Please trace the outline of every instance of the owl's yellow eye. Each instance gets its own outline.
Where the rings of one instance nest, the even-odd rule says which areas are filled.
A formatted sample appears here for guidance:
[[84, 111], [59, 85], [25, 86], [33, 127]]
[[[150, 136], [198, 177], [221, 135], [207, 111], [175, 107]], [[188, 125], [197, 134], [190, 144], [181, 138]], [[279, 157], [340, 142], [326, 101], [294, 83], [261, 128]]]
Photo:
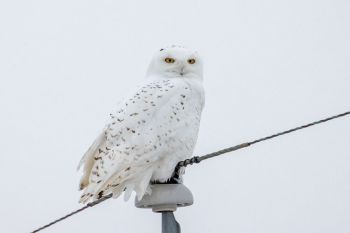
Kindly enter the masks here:
[[168, 57], [163, 60], [167, 63], [174, 63], [175, 61], [175, 59]]
[[194, 59], [189, 59], [186, 61], [190, 64], [193, 64], [197, 61]]

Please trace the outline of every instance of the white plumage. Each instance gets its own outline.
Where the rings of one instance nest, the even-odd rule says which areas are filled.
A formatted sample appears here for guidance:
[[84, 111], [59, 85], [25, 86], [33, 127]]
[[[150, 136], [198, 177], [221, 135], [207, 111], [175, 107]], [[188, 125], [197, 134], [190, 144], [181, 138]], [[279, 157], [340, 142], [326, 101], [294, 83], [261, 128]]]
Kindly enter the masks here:
[[172, 46], [160, 50], [153, 58], [148, 70], [145, 81], [130, 95], [121, 102], [116, 112], [111, 114], [110, 121], [80, 161], [79, 168], [84, 164], [83, 175], [80, 182], [80, 189], [84, 189], [80, 202], [84, 203], [90, 200], [94, 200], [113, 192], [113, 197], [117, 197], [124, 191], [126, 201], [134, 190], [140, 200], [146, 192], [150, 192], [149, 185], [151, 181], [165, 182], [170, 179], [177, 163], [192, 156], [197, 137], [202, 109], [204, 105], [204, 91], [202, 85], [202, 62], [197, 53], [182, 47]]

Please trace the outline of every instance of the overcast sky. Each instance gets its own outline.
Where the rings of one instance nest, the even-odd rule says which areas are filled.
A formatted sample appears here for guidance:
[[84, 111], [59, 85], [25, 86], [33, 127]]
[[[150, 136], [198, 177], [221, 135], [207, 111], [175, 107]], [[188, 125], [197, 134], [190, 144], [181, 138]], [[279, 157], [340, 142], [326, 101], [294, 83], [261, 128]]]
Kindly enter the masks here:
[[[143, 78], [150, 59], [154, 52], [164, 45], [179, 44], [196, 49], [204, 58], [206, 99], [195, 155], [200, 155], [345, 111], [350, 110], [350, 2], [346, 0], [308, 0], [160, 1], [100, 1], [74, 0], [46, 1], [13, 0], [0, 2], [0, 125], [1, 161], [0, 165], [1, 185], [0, 232], [28, 232], [79, 207], [77, 190], [80, 173], [76, 171], [77, 163], [103, 126], [119, 100]], [[206, 232], [211, 233], [350, 233], [350, 116], [213, 159], [187, 169], [185, 183], [193, 192], [195, 205], [177, 210], [176, 215], [184, 233]], [[136, 209], [132, 200], [126, 203], [119, 199], [107, 201], [50, 228], [45, 232], [58, 233], [98, 232], [113, 233], [160, 232], [160, 215], [147, 210]]]

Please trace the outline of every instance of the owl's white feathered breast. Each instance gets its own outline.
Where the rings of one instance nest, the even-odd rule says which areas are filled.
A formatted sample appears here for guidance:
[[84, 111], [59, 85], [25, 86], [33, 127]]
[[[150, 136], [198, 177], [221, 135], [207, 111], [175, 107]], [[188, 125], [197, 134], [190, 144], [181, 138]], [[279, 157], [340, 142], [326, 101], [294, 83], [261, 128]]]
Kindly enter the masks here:
[[[85, 202], [91, 199], [96, 199], [109, 193], [119, 196], [125, 189], [125, 198], [129, 197], [133, 190], [140, 199], [148, 190], [150, 181], [166, 182], [171, 177], [177, 163], [192, 156], [198, 133], [201, 114], [204, 103], [204, 92], [201, 77], [196, 78], [196, 69], [189, 68], [188, 76], [184, 76], [182, 72], [187, 72], [183, 61], [177, 66], [173, 65], [171, 69], [164, 63], [165, 72], [161, 71], [163, 64], [156, 64], [155, 73], [151, 72], [143, 83], [132, 93], [121, 102], [116, 111], [110, 114], [110, 121], [100, 135], [82, 158], [80, 165], [84, 164], [84, 172], [80, 185], [81, 189], [85, 189], [80, 202]], [[187, 61], [191, 55], [187, 54], [183, 55], [184, 51], [175, 49], [169, 56], [169, 51], [154, 58], [162, 61], [170, 56], [174, 56], [180, 60], [184, 60], [181, 56]], [[178, 69], [180, 75], [176, 74]]]

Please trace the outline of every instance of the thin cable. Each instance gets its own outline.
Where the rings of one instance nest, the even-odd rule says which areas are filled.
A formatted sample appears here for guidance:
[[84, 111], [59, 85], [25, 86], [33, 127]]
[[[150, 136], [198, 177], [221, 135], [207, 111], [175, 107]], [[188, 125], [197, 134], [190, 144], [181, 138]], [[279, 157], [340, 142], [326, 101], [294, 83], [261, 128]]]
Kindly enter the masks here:
[[276, 137], [278, 137], [287, 134], [316, 125], [332, 120], [338, 118], [343, 117], [350, 114], [350, 111], [348, 111], [343, 113], [326, 118], [316, 121], [300, 126], [287, 130], [258, 139], [257, 139], [253, 141], [242, 143], [238, 145], [221, 150], [208, 154], [201, 156], [196, 156], [189, 159], [187, 159], [178, 163], [175, 169], [174, 176], [175, 178], [179, 178], [180, 174], [180, 168], [189, 165], [195, 164], [207, 159], [211, 158], [230, 152], [245, 148], [257, 143], [272, 139]]
[[[221, 150], [208, 154], [201, 156], [195, 156], [189, 159], [179, 162], [176, 167], [173, 178], [179, 178], [180, 174], [180, 168], [185, 167], [189, 165], [196, 164], [204, 160], [211, 158], [230, 152], [245, 148], [257, 143], [265, 141], [287, 134], [319, 124], [338, 118], [343, 117], [350, 114], [350, 111], [343, 113], [326, 118], [310, 123], [297, 127], [287, 130], [258, 139], [248, 142], [242, 143], [238, 145]], [[51, 226], [76, 214], [90, 207], [92, 207], [112, 197], [112, 193], [108, 195], [103, 197], [95, 201], [90, 203], [85, 206], [62, 217], [54, 221], [31, 232], [31, 233], [35, 233], [40, 231]]]
[[112, 194], [110, 194], [100, 199], [93, 202], [89, 203], [83, 207], [72, 212], [64, 216], [49, 223], [31, 232], [31, 233], [35, 233], [40, 231], [53, 225], [74, 215], [90, 207], [92, 207], [112, 197]]

